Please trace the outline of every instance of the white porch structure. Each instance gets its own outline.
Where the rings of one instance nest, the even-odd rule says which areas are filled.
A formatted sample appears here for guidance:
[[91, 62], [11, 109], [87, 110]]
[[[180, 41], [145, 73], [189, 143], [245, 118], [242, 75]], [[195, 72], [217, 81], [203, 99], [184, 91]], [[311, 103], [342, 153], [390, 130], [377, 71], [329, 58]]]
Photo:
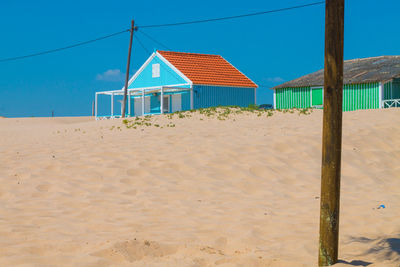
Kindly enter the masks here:
[[[185, 91], [190, 91], [190, 109], [193, 109], [193, 88], [190, 84], [190, 87], [168, 86], [163, 86], [140, 88], [132, 88], [127, 90], [127, 105], [128, 107], [126, 117], [130, 117], [132, 113], [131, 108], [131, 99], [136, 96], [141, 98], [141, 114], [143, 115], [158, 114], [156, 113], [145, 113], [145, 98], [153, 94], [160, 93], [160, 114], [164, 114], [164, 97], [163, 97], [165, 93], [171, 93]], [[95, 92], [95, 120], [101, 119], [116, 118], [122, 117], [122, 114], [114, 114], [114, 96], [119, 96], [124, 95], [124, 89], [120, 90]], [[110, 115], [98, 116], [98, 95], [109, 95], [111, 98], [111, 102]]]
[[387, 99], [389, 100], [385, 100], [381, 101], [383, 102], [383, 108], [399, 107], [400, 107], [400, 99]]

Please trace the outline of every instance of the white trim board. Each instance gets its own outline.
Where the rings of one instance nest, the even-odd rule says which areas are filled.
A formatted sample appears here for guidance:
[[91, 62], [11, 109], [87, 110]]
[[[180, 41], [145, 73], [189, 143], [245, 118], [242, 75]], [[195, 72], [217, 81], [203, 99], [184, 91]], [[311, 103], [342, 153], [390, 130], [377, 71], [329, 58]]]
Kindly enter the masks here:
[[187, 77], [173, 65], [166, 59], [157, 51], [155, 52], [158, 57], [169, 67], [178, 74], [182, 78], [191, 85], [193, 84], [191, 80]]
[[[203, 84], [193, 84], [193, 82], [178, 69], [165, 58], [157, 51], [152, 53], [152, 54], [145, 62], [136, 72], [129, 80], [128, 83], [128, 90], [132, 90], [129, 87], [133, 82], [140, 74], [150, 63], [156, 56], [183, 79], [188, 83], [186, 84], [178, 84], [181, 85], [191, 85], [210, 86], [222, 87], [243, 88], [247, 88], [251, 89], [260, 87], [258, 85], [243, 73], [223, 57], [222, 58], [243, 75], [256, 85], [252, 87], [244, 86], [221, 85]], [[124, 90], [125, 86], [123, 86], [121, 90]], [[173, 85], [176, 86], [178, 85]]]
[[[174, 89], [185, 90], [189, 90], [192, 88], [188, 87], [179, 87], [182, 86], [190, 86], [190, 84], [173, 84], [171, 85], [146, 87], [138, 88], [131, 88], [126, 91], [130, 92], [134, 92], [137, 91], [141, 92], [143, 90], [148, 90], [159, 89], [162, 87], [166, 88], [167, 89]], [[109, 91], [99, 91], [94, 93], [96, 94], [109, 95], [113, 94], [115, 95], [119, 95], [124, 94], [124, 90], [113, 90]]]
[[109, 95], [113, 94], [118, 95], [119, 93], [123, 94], [125, 92], [122, 90], [113, 90], [111, 91], [99, 91], [95, 93], [98, 95]]
[[310, 88], [310, 107], [317, 107], [320, 105], [313, 106], [312, 103], [312, 93], [313, 89], [322, 89], [322, 107], [324, 104], [324, 86], [313, 86], [311, 87]]
[[[156, 55], [155, 51], [145, 62], [139, 69], [131, 78], [130, 80], [129, 78], [128, 85], [128, 89], [131, 84], [144, 69], [153, 59]], [[120, 90], [124, 90], [125, 86], [122, 86], [124, 87]]]
[[[133, 82], [140, 74], [150, 63], [156, 56], [175, 72], [183, 79], [188, 83], [184, 85], [191, 85], [193, 84], [191, 80], [189, 79], [181, 72], [167, 60], [159, 53], [157, 52], [153, 52], [152, 54], [139, 69], [130, 79], [128, 83], [128, 90], [129, 88], [129, 87]], [[125, 86], [124, 87], [120, 90], [124, 90]]]
[[173, 85], [168, 85], [152, 86], [148, 87], [132, 88], [128, 89], [128, 91], [135, 91], [148, 90], [160, 88], [162, 87], [167, 88], [173, 88], [185, 90], [185, 89], [189, 90], [191, 88], [183, 87], [179, 87], [182, 86], [186, 86], [191, 84], [171, 84]]

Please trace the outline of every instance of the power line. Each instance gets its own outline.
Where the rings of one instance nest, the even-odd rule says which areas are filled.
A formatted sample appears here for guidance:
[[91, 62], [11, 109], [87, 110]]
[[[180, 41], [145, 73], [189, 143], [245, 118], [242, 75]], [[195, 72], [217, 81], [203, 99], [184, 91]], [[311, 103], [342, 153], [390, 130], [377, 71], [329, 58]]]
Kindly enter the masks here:
[[[141, 41], [137, 35], [134, 35], [135, 38], [143, 49], [150, 55], [152, 54], [144, 45]], [[172, 72], [172, 70], [168, 69], [170, 68], [163, 65], [165, 64], [160, 64], [161, 68], [162, 68], [168, 72], [174, 77], [175, 77], [176, 73]]]
[[[295, 6], [284, 8], [253, 13], [244, 14], [240, 15], [224, 17], [210, 19], [189, 21], [183, 22], [164, 24], [159, 24], [139, 26], [138, 28], [148, 28], [165, 27], [183, 25], [209, 22], [225, 20], [254, 16], [285, 11], [307, 7], [324, 4], [326, 1], [321, 1], [303, 5]], [[129, 29], [103, 36], [98, 38], [78, 43], [63, 47], [44, 51], [26, 55], [14, 57], [0, 59], [0, 63], [3, 62], [12, 61], [43, 55], [60, 51], [84, 45], [105, 39], [130, 31]], [[143, 32], [142, 33], [154, 42], [170, 50], [167, 46], [156, 40], [147, 34]], [[136, 38], [143, 47], [145, 48], [141, 42]]]
[[218, 21], [224, 20], [235, 19], [246, 17], [261, 15], [267, 14], [270, 13], [275, 13], [285, 11], [302, 8], [318, 5], [324, 4], [325, 2], [326, 1], [321, 1], [319, 2], [315, 2], [307, 4], [295, 6], [284, 8], [272, 10], [258, 12], [239, 15], [233, 16], [224, 17], [208, 19], [201, 20], [197, 20], [182, 22], [163, 24], [159, 24], [149, 25], [137, 26], [140, 28], [149, 28], [164, 27], [175, 26], [191, 24], [202, 23]]
[[137, 36], [138, 35], [134, 35], [134, 37], [138, 42], [143, 49], [150, 55], [152, 54], [144, 45]]
[[147, 38], [151, 40], [155, 43], [156, 43], [165, 48], [168, 50], [173, 50], [171, 49], [162, 43], [158, 41], [152, 37], [148, 34], [143, 31], [140, 31], [140, 33], [141, 33], [147, 37]]
[[26, 58], [38, 56], [42, 55], [56, 52], [76, 47], [84, 45], [98, 41], [112, 37], [126, 32], [128, 32], [131, 30], [127, 29], [129, 30], [125, 30], [107, 35], [90, 40], [82, 42], [81, 42], [67, 46], [55, 49], [48, 50], [31, 54], [26, 55], [22, 56], [12, 57], [8, 58], [0, 59], [0, 62], [12, 61]]

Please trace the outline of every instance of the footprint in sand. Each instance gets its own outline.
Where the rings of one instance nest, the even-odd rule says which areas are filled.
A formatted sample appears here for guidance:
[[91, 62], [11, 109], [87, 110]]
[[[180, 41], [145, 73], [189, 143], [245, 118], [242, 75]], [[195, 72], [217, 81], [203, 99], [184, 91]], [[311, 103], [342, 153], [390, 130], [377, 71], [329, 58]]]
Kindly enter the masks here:
[[127, 174], [130, 176], [142, 176], [146, 175], [146, 171], [142, 170], [144, 169], [136, 168], [131, 168], [127, 170]]
[[273, 146], [274, 150], [278, 151], [282, 153], [286, 153], [293, 152], [293, 148], [291, 147], [294, 147], [290, 144], [288, 143], [278, 142]]
[[215, 240], [215, 247], [218, 249], [222, 250], [226, 248], [228, 241], [229, 240], [225, 237], [219, 237], [219, 238]]
[[220, 250], [218, 250], [214, 248], [207, 246], [206, 247], [200, 248], [200, 250], [206, 253], [211, 254], [216, 254], [218, 253], [220, 255], [224, 255], [224, 253]]
[[50, 184], [41, 184], [37, 186], [36, 189], [41, 192], [48, 192], [51, 186]]
[[137, 194], [137, 190], [135, 189], [131, 190], [125, 191], [123, 193], [124, 195], [135, 196]]
[[122, 184], [131, 185], [135, 184], [135, 179], [129, 178], [124, 178], [120, 179], [120, 181]]
[[147, 240], [143, 241], [133, 240], [128, 241], [120, 242], [115, 243], [112, 247], [94, 253], [91, 255], [103, 258], [113, 261], [117, 260], [117, 261], [121, 262], [125, 261], [132, 262], [140, 260], [144, 257], [153, 257], [151, 258], [161, 257], [172, 254], [176, 253], [178, 247], [176, 246], [160, 244], [156, 242]]
[[271, 169], [267, 166], [261, 165], [254, 165], [249, 168], [250, 173], [256, 176], [263, 177], [264, 177], [270, 174], [271, 173]]

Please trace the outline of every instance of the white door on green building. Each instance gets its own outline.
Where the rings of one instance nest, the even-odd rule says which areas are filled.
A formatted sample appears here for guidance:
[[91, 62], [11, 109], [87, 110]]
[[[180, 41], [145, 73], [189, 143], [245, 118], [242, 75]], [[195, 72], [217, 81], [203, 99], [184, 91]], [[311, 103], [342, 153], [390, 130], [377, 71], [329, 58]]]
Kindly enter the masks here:
[[323, 105], [323, 87], [313, 87], [315, 88], [311, 88], [311, 97], [312, 107], [322, 107]]

